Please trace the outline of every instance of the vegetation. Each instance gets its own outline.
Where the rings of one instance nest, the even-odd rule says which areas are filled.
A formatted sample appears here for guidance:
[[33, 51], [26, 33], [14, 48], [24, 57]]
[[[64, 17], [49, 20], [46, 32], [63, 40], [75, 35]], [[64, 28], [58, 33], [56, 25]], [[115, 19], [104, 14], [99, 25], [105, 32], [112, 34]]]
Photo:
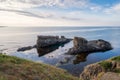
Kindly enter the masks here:
[[99, 63], [105, 70], [110, 70], [112, 66], [112, 63], [108, 61], [103, 61]]
[[[98, 63], [106, 70], [104, 71], [111, 71], [116, 73], [120, 73], [120, 64], [119, 66], [120, 62], [120, 56], [116, 56], [118, 57], [114, 57], [108, 60], [106, 60]], [[113, 62], [115, 63], [112, 63]], [[115, 67], [115, 65], [116, 65], [116, 66]]]
[[120, 73], [120, 69], [115, 69], [114, 72], [116, 73]]
[[120, 62], [120, 56], [118, 56], [111, 59], [111, 60], [115, 61]]
[[65, 71], [61, 69], [45, 64], [41, 63], [36, 63], [28, 60], [22, 59], [16, 57], [4, 55], [0, 54], [0, 80], [78, 80], [78, 78], [71, 75]]

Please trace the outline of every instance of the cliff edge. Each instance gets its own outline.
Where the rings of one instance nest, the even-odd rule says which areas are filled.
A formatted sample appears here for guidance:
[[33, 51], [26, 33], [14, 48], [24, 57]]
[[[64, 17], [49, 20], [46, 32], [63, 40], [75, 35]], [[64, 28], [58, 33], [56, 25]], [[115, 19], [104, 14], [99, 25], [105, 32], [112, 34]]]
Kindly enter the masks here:
[[103, 61], [93, 64], [89, 65], [84, 68], [84, 70], [80, 75], [80, 79], [83, 80], [120, 80], [120, 75], [119, 77], [120, 71], [120, 56], [115, 57], [104, 61]]

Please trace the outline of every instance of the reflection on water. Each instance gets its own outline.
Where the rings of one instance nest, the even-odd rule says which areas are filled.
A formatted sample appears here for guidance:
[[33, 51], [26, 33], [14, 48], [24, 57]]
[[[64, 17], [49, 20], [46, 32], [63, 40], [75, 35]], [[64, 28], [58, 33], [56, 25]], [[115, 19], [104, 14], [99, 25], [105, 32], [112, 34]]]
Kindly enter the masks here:
[[65, 58], [64, 56], [64, 59], [58, 62], [57, 65], [58, 66], [60, 66], [70, 63], [74, 65], [79, 64], [82, 62], [88, 61], [87, 60], [87, 56], [91, 53], [81, 53], [77, 55], [69, 55], [67, 54]]
[[[12, 28], [10, 27], [0, 28], [0, 52], [6, 53], [7, 51], [9, 55], [11, 55], [27, 59], [32, 60], [37, 62], [41, 62], [53, 65], [59, 64], [57, 66], [66, 70], [72, 74], [78, 76], [83, 70], [85, 66], [102, 60], [105, 60], [114, 56], [119, 56], [120, 54], [120, 33], [120, 28], [118, 27], [106, 27], [102, 26], [104, 27], [70, 27], [61, 27], [57, 28], [53, 27], [46, 28], [44, 27], [40, 28], [42, 27], [20, 28], [22, 27]], [[71, 42], [64, 45], [64, 47], [59, 46], [49, 48], [41, 49], [33, 49], [28, 51], [22, 52], [16, 52], [17, 49], [21, 47], [28, 46], [36, 44], [37, 36], [38, 35], [52, 35], [56, 36], [57, 35], [59, 36], [64, 35], [65, 37], [72, 38], [75, 36], [82, 37], [84, 37], [89, 40], [103, 39], [110, 42], [112, 45], [114, 49], [110, 51], [105, 52], [93, 53], [91, 54], [83, 53], [75, 56], [71, 55], [64, 55], [66, 54], [63, 54], [67, 52], [69, 48], [73, 47], [73, 44], [71, 40]], [[40, 57], [37, 56], [39, 55]], [[41, 56], [42, 55], [44, 56]]]
[[51, 52], [57, 49], [61, 46], [62, 47], [64, 47], [64, 44], [60, 45], [56, 45], [47, 47], [41, 48], [37, 48], [37, 52], [39, 57]]
[[81, 53], [77, 55], [76, 56], [74, 60], [73, 59], [73, 64], [79, 64], [81, 62], [85, 62], [87, 57], [89, 53]]

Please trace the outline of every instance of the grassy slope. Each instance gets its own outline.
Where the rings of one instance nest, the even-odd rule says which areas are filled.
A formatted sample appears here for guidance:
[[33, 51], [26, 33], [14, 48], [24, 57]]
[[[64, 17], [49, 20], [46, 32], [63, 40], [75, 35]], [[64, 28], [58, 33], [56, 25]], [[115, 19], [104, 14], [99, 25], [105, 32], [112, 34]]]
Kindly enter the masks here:
[[16, 57], [8, 56], [0, 54], [0, 80], [78, 80], [78, 78], [74, 77], [65, 71], [61, 69], [59, 69], [55, 67], [41, 63], [37, 63], [23, 59], [18, 58]]
[[[109, 76], [111, 80], [115, 80], [119, 80], [120, 76], [117, 75], [119, 75], [120, 75], [120, 60], [120, 56], [116, 56], [118, 57], [114, 57], [110, 59], [99, 62], [92, 64], [89, 65], [85, 67], [83, 72], [81, 73], [80, 78], [83, 80], [110, 80], [108, 79], [104, 79], [105, 76], [105, 78], [108, 77], [109, 79]], [[117, 79], [115, 79], [116, 75], [119, 79]], [[110, 77], [109, 75], [112, 75], [113, 73], [114, 75]], [[110, 72], [112, 73], [107, 73]]]
[[[118, 57], [114, 57], [110, 59], [103, 61], [99, 62], [100, 65], [106, 70], [112, 71], [120, 73], [120, 68], [116, 68], [119, 67], [120, 67], [120, 56], [116, 56]], [[116, 63], [116, 67], [115, 65], [113, 69], [112, 70], [113, 64], [112, 62]], [[117, 67], [117, 65], [118, 65], [118, 66]]]

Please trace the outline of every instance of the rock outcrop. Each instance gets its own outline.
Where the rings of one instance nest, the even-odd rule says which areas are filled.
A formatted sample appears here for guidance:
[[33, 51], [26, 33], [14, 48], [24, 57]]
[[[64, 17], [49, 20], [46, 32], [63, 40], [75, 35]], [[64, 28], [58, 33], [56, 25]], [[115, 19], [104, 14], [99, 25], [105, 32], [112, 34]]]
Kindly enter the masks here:
[[74, 47], [69, 49], [70, 50], [66, 53], [69, 54], [75, 55], [81, 53], [87, 53], [94, 52], [105, 51], [113, 49], [112, 48], [111, 44], [108, 42], [104, 40], [100, 39], [96, 40], [88, 41], [84, 38], [80, 37], [74, 37], [73, 44], [74, 42]]
[[[85, 67], [84, 70], [80, 75], [80, 79], [83, 80], [120, 80], [120, 76], [118, 76], [118, 73], [120, 73], [120, 56], [116, 57], [114, 57], [114, 58], [103, 61], [97, 63], [91, 64]], [[113, 77], [110, 78], [109, 76], [112, 74], [114, 74]]]
[[102, 66], [101, 66], [98, 64], [92, 64], [87, 66], [83, 69], [85, 70], [80, 74], [80, 79], [83, 80], [95, 80], [93, 79], [98, 80], [94, 78], [97, 78], [98, 74], [102, 72], [103, 72], [103, 70]]
[[70, 41], [72, 40], [70, 39], [68, 39], [63, 36], [62, 35], [60, 39], [59, 36], [38, 36], [37, 43], [37, 48], [40, 48], [47, 47], [55, 45], [64, 44]]
[[62, 36], [61, 37], [60, 39], [59, 36], [38, 36], [37, 43], [36, 48], [37, 46], [37, 51], [40, 57], [41, 56], [42, 56], [57, 49], [60, 47], [58, 46], [64, 46], [64, 44], [69, 42], [73, 39], [64, 38], [66, 37]]
[[[56, 49], [60, 46], [62, 46], [66, 43], [72, 40], [72, 39], [65, 38], [64, 35], [63, 37], [62, 35], [60, 39], [59, 36], [38, 36], [37, 43], [37, 44], [33, 46], [29, 46], [18, 48], [17, 51], [24, 51], [29, 50], [35, 48], [37, 48], [38, 53], [42, 52], [43, 53], [39, 55], [44, 55], [42, 54], [50, 52]], [[45, 50], [47, 51], [44, 51]]]

